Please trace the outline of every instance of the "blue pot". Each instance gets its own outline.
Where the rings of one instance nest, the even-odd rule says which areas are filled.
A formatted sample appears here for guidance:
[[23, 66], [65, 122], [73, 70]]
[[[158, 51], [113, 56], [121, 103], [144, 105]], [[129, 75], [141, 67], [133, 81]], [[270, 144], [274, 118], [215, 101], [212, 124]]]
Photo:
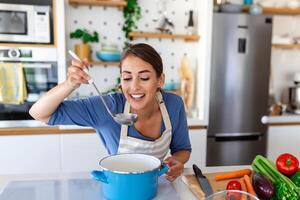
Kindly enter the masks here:
[[105, 198], [109, 200], [149, 200], [154, 198], [157, 193], [158, 177], [167, 172], [169, 168], [165, 165], [162, 165], [160, 160], [152, 156], [141, 154], [118, 154], [103, 158], [99, 163], [102, 170], [98, 171], [92, 171], [91, 175], [94, 179], [102, 182], [102, 193]]

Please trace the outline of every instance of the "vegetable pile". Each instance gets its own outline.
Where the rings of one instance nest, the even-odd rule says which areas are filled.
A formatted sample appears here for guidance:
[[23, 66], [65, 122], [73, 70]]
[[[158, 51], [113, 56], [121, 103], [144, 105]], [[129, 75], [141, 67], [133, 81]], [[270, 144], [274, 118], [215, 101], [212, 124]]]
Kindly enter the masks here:
[[[278, 156], [275, 163], [272, 161], [258, 154], [253, 161], [251, 167], [252, 165], [253, 172], [249, 169], [244, 169], [232, 171], [220, 174], [215, 176], [216, 181], [228, 180], [226, 190], [241, 190], [249, 193], [263, 200], [300, 200], [300, 174], [299, 161], [293, 154], [285, 153]], [[227, 199], [242, 200], [248, 200], [244, 195], [236, 196], [230, 194]]]
[[[279, 156], [276, 161], [276, 164], [270, 160], [260, 155], [256, 156], [252, 163], [252, 167], [255, 172], [261, 175], [253, 175], [253, 184], [256, 192], [261, 199], [284, 200], [300, 200], [300, 187], [297, 185], [300, 178], [297, 172], [299, 165], [297, 158], [290, 154], [286, 153]], [[274, 191], [274, 195], [270, 195], [272, 190]], [[293, 175], [290, 180], [289, 176], [290, 176]]]

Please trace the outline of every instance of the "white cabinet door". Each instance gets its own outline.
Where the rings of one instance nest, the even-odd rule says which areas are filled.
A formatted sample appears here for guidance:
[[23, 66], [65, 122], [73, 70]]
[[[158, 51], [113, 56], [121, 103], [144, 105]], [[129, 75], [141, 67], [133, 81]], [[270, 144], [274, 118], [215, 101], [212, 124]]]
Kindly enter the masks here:
[[300, 159], [300, 150], [299, 146], [300, 138], [300, 126], [269, 126], [268, 131], [267, 153], [267, 157], [274, 161], [275, 161], [278, 155], [288, 152], [294, 155], [298, 158]]
[[189, 160], [185, 165], [185, 167], [190, 167], [193, 165], [191, 164], [196, 164], [198, 167], [203, 168], [206, 166], [206, 150], [207, 134], [207, 130], [205, 129], [191, 129], [193, 130], [189, 130], [189, 134], [192, 148], [192, 151], [191, 156]]
[[60, 135], [31, 135], [27, 136], [0, 136], [0, 174], [8, 174], [29, 173], [60, 172]]
[[86, 134], [62, 134], [62, 147], [61, 151], [62, 159], [62, 171], [67, 172], [90, 171], [95, 169], [99, 169], [98, 164], [100, 159], [108, 155], [106, 150], [100, 139], [96, 133]]

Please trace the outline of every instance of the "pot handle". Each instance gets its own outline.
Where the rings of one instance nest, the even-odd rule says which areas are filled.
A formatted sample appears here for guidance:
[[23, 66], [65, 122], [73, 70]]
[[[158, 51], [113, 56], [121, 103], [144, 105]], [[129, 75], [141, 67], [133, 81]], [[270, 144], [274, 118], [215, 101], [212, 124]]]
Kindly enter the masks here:
[[169, 169], [169, 168], [166, 164], [162, 164], [159, 170], [158, 176], [159, 175], [160, 176], [166, 173]]
[[90, 174], [90, 176], [94, 179], [98, 181], [100, 181], [104, 183], [108, 183], [107, 179], [103, 171], [101, 171], [93, 170]]

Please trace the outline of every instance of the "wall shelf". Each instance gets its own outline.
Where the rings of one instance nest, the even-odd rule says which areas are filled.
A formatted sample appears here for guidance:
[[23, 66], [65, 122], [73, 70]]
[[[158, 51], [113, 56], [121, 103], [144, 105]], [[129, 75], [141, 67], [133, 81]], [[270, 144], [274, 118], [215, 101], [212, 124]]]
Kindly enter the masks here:
[[300, 44], [272, 44], [272, 47], [278, 49], [300, 49]]
[[[300, 15], [300, 8], [283, 8], [267, 7], [263, 7], [263, 13], [266, 14], [283, 15]], [[245, 6], [243, 10], [246, 12], [250, 11], [249, 10], [249, 6]]]
[[56, 45], [54, 44], [42, 44], [26, 43], [0, 43], [0, 46], [15, 47], [35, 47], [50, 48], [56, 48]]
[[198, 41], [200, 38], [200, 36], [196, 35], [192, 35], [174, 34], [158, 33], [150, 32], [130, 32], [129, 35], [131, 37], [134, 39], [137, 38], [159, 38], [163, 39], [167, 38], [172, 39], [181, 39], [187, 41]]
[[94, 5], [105, 6], [118, 7], [122, 8], [126, 6], [127, 4], [128, 3], [124, 0], [69, 0], [69, 4], [76, 6], [81, 5]]

